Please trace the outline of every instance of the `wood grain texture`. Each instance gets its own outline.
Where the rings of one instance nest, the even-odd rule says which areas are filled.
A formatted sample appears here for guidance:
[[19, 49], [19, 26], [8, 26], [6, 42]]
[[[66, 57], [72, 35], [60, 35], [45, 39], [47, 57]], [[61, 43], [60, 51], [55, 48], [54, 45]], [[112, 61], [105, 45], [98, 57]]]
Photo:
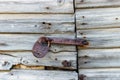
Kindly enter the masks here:
[[33, 0], [28, 1], [22, 0], [1, 0], [0, 3], [0, 13], [74, 13], [73, 4], [73, 0], [37, 0], [31, 1]]
[[104, 7], [102, 8], [107, 7], [116, 7], [120, 6], [120, 1], [118, 0], [76, 0], [76, 8], [88, 8], [93, 7], [91, 8], [96, 7]]
[[119, 28], [120, 26], [120, 19], [119, 21], [120, 17], [118, 16], [120, 16], [119, 12], [120, 10], [119, 6], [118, 8], [98, 8], [94, 9], [96, 8], [92, 9], [77, 9], [76, 12], [76, 21], [77, 29], [87, 29], [98, 28], [96, 29], [101, 28], [117, 28], [115, 27]]
[[53, 80], [78, 80], [77, 75], [77, 73], [73, 71], [68, 72], [66, 71], [51, 71], [37, 70], [13, 70], [9, 72], [0, 72], [0, 79], [3, 80], [9, 80], [7, 79], [14, 80], [44, 80], [48, 79]]
[[42, 22], [36, 23], [32, 22], [34, 23], [28, 23], [30, 22], [24, 23], [15, 22], [5, 23], [6, 22], [2, 23], [1, 21], [0, 26], [0, 33], [40, 33], [44, 34], [42, 33], [47, 34], [48, 33], [49, 35], [49, 33], [53, 34], [58, 33], [74, 33], [74, 30], [75, 28], [73, 23], [62, 22], [58, 23], [60, 22], [49, 22], [51, 23], [47, 22], [49, 23], [45, 22], [47, 23]]
[[120, 69], [80, 69], [79, 71], [79, 75], [84, 75], [84, 80], [119, 80], [120, 78]]
[[48, 23], [49, 22], [60, 22], [58, 23], [63, 22], [69, 22], [67, 23], [72, 22], [73, 24], [74, 20], [74, 15], [72, 14], [0, 14], [0, 23], [3, 22], [7, 22], [5, 23], [9, 22], [8, 23], [12, 22], [16, 23], [15, 22], [23, 23], [30, 22], [28, 23], [36, 22], [37, 23], [44, 22]]
[[51, 14], [0, 14], [0, 33], [46, 33], [44, 34], [51, 33], [74, 33], [75, 28], [74, 23], [74, 16], [71, 14], [55, 14], [57, 15]]
[[119, 55], [120, 51], [120, 48], [115, 48], [111, 49], [87, 49], [79, 50], [78, 54], [79, 56], [79, 68], [93, 68], [91, 69], [96, 68], [119, 68], [120, 66], [120, 62], [119, 64], [120, 60], [120, 53]]
[[83, 37], [87, 39], [89, 43], [88, 48], [108, 48], [115, 47], [113, 48], [117, 47], [120, 47], [120, 43], [119, 45], [120, 41], [119, 43], [120, 35], [119, 37], [120, 32], [120, 28], [110, 28], [106, 29], [98, 29], [84, 30], [78, 30], [77, 33], [77, 37], [82, 38]]
[[[45, 57], [41, 58], [37, 58], [33, 56], [32, 52], [0, 52], [0, 60], [1, 58], [0, 63], [0, 70], [10, 70], [14, 65], [18, 65], [21, 64], [27, 66], [34, 66], [32, 67], [37, 66], [46, 66], [59, 67], [63, 68], [76, 69], [76, 54], [78, 53], [74, 52], [64, 52], [66, 51], [62, 52], [58, 52], [52, 53], [54, 52], [49, 51], [47, 55]], [[65, 66], [61, 63], [65, 60], [66, 60], [70, 62], [71, 64], [71, 66], [69, 67], [63, 67]]]

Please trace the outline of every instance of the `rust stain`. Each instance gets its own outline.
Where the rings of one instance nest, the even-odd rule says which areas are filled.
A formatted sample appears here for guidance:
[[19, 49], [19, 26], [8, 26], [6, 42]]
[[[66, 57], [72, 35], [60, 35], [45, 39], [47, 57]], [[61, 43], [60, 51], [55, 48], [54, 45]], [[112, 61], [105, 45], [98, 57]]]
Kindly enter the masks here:
[[79, 80], [84, 80], [86, 76], [87, 75], [82, 74], [80, 75], [79, 76]]
[[118, 20], [118, 18], [115, 18], [115, 20]]
[[82, 2], [84, 2], [84, 0], [79, 1]]
[[85, 16], [82, 16], [82, 18], [85, 18]]
[[81, 23], [81, 25], [87, 25], [89, 23]]
[[70, 61], [64, 60], [62, 63], [63, 66], [66, 67], [70, 67], [71, 66], [71, 62]]
[[46, 7], [46, 9], [50, 9], [50, 7]]

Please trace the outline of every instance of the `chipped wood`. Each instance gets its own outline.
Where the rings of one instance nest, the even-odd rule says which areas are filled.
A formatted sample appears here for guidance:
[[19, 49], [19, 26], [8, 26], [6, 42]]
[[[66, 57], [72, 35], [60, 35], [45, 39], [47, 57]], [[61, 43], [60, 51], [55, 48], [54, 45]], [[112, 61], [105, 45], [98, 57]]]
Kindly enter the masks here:
[[[1, 57], [0, 66], [0, 70], [10, 70], [14, 65], [18, 65], [21, 64], [27, 66], [48, 66], [59, 67], [69, 69], [67, 68], [72, 69], [76, 69], [76, 52], [60, 52], [56, 53], [50, 52], [43, 58], [37, 58], [33, 56], [32, 52], [1, 52], [0, 57]], [[68, 67], [66, 67], [61, 63], [66, 60], [68, 61], [72, 64]]]

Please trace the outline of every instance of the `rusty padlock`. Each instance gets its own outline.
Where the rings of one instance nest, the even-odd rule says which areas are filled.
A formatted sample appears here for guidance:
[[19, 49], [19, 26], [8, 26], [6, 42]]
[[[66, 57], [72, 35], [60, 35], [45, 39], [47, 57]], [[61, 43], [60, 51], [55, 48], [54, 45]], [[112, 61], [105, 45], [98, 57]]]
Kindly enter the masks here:
[[32, 52], [35, 57], [40, 58], [44, 57], [48, 52], [50, 48], [50, 45], [53, 44], [59, 44], [72, 45], [83, 46], [81, 47], [88, 45], [88, 41], [83, 39], [79, 39], [79, 38], [76, 39], [62, 38], [48, 37], [40, 37], [35, 43], [33, 47]]

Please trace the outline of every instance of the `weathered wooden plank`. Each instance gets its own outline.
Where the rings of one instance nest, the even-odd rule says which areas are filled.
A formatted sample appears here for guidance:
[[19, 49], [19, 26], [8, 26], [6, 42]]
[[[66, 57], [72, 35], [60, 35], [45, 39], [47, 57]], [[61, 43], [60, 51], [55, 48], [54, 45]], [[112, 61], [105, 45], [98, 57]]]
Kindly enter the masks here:
[[120, 62], [119, 64], [120, 60], [120, 56], [119, 52], [120, 54], [120, 49], [118, 48], [114, 48], [116, 49], [87, 49], [79, 50], [79, 55], [78, 53], [79, 57], [79, 68], [109, 68], [107, 67], [112, 68], [119, 68], [120, 66]]
[[74, 33], [74, 30], [75, 28], [73, 23], [68, 23], [70, 22], [66, 23], [68, 22], [57, 22], [43, 23], [44, 22], [36, 23], [23, 23], [15, 22], [7, 23], [3, 22], [5, 23], [0, 23], [0, 33], [43, 33], [47, 34], [48, 33], [53, 33], [51, 34], [56, 33]]
[[89, 46], [87, 47], [92, 48], [97, 48], [110, 47], [108, 48], [113, 47], [120, 47], [120, 40], [119, 42], [120, 36], [119, 37], [120, 32], [120, 28], [111, 28], [109, 29], [98, 29], [84, 30], [78, 30], [77, 33], [78, 33], [77, 37], [82, 38], [82, 37], [86, 38], [89, 42]]
[[[65, 33], [67, 34], [0, 34], [0, 50], [31, 50], [34, 44], [38, 39], [38, 38], [42, 36], [55, 37], [60, 37], [58, 36], [62, 37], [75, 38], [75, 34], [71, 33], [73, 34], [68, 33], [70, 34]], [[55, 52], [64, 51], [75, 51], [75, 46], [71, 46], [65, 45], [67, 46], [63, 45], [53, 45], [52, 44], [51, 49], [54, 53], [55, 50]]]
[[93, 7], [91, 8], [96, 7], [116, 7], [120, 6], [119, 3], [120, 5], [120, 1], [118, 0], [76, 0], [76, 8], [86, 8]]
[[0, 14], [0, 32], [3, 33], [47, 33], [45, 34], [50, 33], [66, 33], [64, 32], [68, 33], [66, 32], [74, 33], [75, 28], [74, 23], [74, 16], [71, 14], [65, 15], [67, 14], [55, 14], [57, 15], [52, 14], [48, 15], [50, 14]]
[[113, 28], [118, 27], [119, 29], [120, 25], [120, 19], [119, 21], [120, 16], [119, 18], [120, 14], [119, 15], [120, 11], [119, 13], [120, 9], [120, 8], [99, 8], [95, 9], [77, 9], [76, 12], [76, 18], [77, 22], [76, 20], [77, 24], [76, 22], [77, 28], [78, 29], [83, 29], [98, 28]]
[[[33, 56], [32, 52], [0, 52], [0, 60], [1, 58], [0, 63], [0, 70], [10, 70], [13, 66], [14, 65], [22, 64], [28, 66], [46, 66], [59, 67], [63, 68], [76, 69], [76, 54], [78, 53], [74, 52], [64, 52], [66, 51], [62, 52], [58, 52], [54, 53], [50, 51], [45, 57], [41, 58], [37, 58]], [[69, 61], [71, 64], [71, 66], [67, 67], [63, 67], [65, 66], [61, 63], [66, 60]]]
[[1, 0], [0, 3], [0, 13], [74, 13], [73, 2], [73, 0], [37, 0], [31, 1], [33, 0], [28, 1], [22, 0], [23, 1], [19, 0]]
[[69, 23], [70, 22], [74, 22], [74, 15], [72, 14], [0, 14], [0, 23], [3, 22], [7, 22], [5, 23], [10, 22], [15, 22], [13, 23], [17, 22], [21, 23], [20, 22], [26, 23], [27, 22], [31, 23], [34, 22], [38, 23], [43, 22], [43, 25], [46, 21], [47, 23], [52, 22], [65, 22]]
[[68, 72], [66, 71], [52, 71], [38, 70], [13, 70], [9, 72], [0, 72], [0, 79], [3, 80], [9, 80], [7, 79], [12, 80], [25, 80], [23, 79], [28, 80], [47, 80], [45, 79], [54, 80], [78, 80], [77, 75], [77, 73], [73, 71]]
[[[84, 78], [82, 79], [87, 80], [119, 80], [120, 78], [120, 69], [80, 69], [79, 72], [80, 77], [81, 75], [83, 76], [84, 74]], [[83, 77], [81, 77], [81, 78], [82, 78]]]

